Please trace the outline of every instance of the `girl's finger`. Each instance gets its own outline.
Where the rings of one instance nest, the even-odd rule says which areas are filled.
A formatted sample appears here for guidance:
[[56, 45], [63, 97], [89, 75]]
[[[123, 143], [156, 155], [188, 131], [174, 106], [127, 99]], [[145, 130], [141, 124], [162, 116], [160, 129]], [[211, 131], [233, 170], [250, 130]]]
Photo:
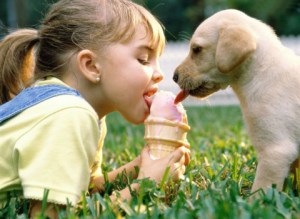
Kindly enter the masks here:
[[143, 147], [142, 151], [146, 151], [148, 153], [150, 149], [149, 145], [147, 144]]
[[189, 151], [185, 153], [184, 156], [184, 165], [187, 166], [190, 162], [190, 151]]
[[184, 163], [188, 164], [189, 162], [189, 158], [190, 150], [184, 146], [182, 146], [178, 148], [173, 152], [171, 154], [169, 157], [170, 160], [171, 158], [173, 162], [180, 162], [180, 161], [184, 155], [185, 159]]
[[179, 163], [175, 163], [173, 166], [173, 179], [178, 180], [182, 178], [184, 174], [186, 169], [185, 165], [180, 165]]

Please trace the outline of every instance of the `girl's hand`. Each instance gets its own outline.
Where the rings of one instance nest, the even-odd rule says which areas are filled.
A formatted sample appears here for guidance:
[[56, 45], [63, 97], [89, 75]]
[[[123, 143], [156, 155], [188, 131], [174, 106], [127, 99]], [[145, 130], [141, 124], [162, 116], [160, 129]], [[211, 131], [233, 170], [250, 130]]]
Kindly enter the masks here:
[[185, 172], [185, 167], [190, 161], [190, 151], [187, 147], [183, 146], [178, 148], [173, 152], [169, 155], [165, 157], [160, 159], [154, 160], [150, 157], [149, 147], [145, 147], [142, 152], [141, 155], [140, 171], [139, 172], [138, 179], [147, 178], [154, 180], [159, 184], [167, 168], [169, 167], [170, 169], [169, 175], [171, 176], [173, 180], [178, 180], [182, 177]]

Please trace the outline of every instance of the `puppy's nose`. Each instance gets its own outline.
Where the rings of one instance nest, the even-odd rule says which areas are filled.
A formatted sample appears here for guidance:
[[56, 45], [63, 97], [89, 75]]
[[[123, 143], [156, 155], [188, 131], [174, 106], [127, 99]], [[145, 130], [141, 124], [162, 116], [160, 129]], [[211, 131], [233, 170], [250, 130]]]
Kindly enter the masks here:
[[177, 83], [179, 78], [178, 73], [176, 71], [173, 76], [173, 80]]

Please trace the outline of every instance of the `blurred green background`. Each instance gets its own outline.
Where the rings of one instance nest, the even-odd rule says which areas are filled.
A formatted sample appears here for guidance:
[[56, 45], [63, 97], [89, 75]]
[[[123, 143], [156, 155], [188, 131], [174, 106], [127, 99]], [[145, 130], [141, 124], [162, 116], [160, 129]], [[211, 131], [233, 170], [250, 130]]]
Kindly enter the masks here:
[[[145, 6], [154, 14], [158, 17], [166, 29], [166, 36], [169, 41], [180, 41], [189, 39], [193, 31], [203, 19], [222, 9], [233, 8], [241, 10], [252, 16], [262, 20], [272, 26], [278, 35], [300, 35], [300, 0], [133, 0], [136, 2]], [[38, 27], [40, 22], [49, 6], [57, 0], [0, 0], [0, 37], [5, 35], [11, 29], [19, 27]]]

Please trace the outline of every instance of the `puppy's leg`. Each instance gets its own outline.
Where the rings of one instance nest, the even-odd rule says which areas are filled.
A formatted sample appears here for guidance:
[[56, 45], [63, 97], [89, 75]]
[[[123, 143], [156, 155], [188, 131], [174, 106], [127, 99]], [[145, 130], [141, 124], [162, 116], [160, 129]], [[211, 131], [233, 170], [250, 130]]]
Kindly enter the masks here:
[[252, 188], [252, 192], [254, 192], [260, 188], [265, 189], [272, 186], [274, 184], [276, 184], [276, 188], [279, 190], [282, 190], [283, 184], [285, 177], [287, 177], [289, 170], [289, 165], [281, 165], [273, 164], [273, 162], [265, 160], [259, 160], [257, 168], [255, 178]]
[[292, 163], [297, 159], [298, 153], [297, 149], [297, 145], [289, 143], [284, 143], [286, 144], [282, 144], [275, 146], [265, 146], [262, 150], [258, 150], [258, 164], [256, 173], [254, 183], [252, 187], [252, 192], [253, 192], [261, 188], [264, 189], [273, 185], [275, 183], [278, 190], [282, 190], [283, 184], [285, 179], [288, 175]]

